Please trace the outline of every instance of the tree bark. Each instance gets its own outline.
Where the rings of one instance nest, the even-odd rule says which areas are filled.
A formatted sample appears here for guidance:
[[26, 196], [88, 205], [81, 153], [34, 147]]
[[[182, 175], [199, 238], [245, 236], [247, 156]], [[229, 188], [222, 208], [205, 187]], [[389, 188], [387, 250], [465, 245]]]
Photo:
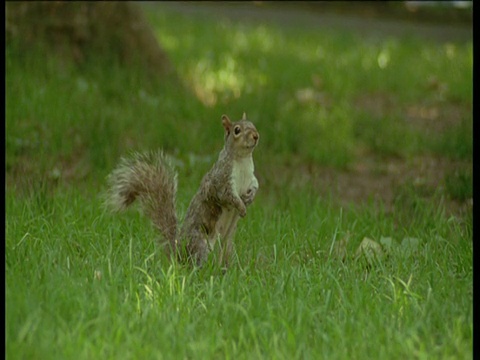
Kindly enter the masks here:
[[7, 41], [15, 40], [27, 48], [40, 43], [46, 45], [49, 52], [55, 53], [65, 59], [81, 63], [88, 59], [103, 56], [123, 64], [138, 63], [160, 75], [175, 73], [173, 67], [156, 39], [154, 34], [138, 5], [130, 2], [79, 2], [57, 1], [44, 1], [34, 2], [26, 1], [24, 2], [6, 2], [6, 37]]

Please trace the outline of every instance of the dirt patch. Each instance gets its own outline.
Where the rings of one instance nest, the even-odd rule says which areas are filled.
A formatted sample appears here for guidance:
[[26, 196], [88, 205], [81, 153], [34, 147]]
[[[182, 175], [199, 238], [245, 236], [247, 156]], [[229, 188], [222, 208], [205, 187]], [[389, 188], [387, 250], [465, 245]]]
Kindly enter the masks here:
[[375, 118], [380, 118], [392, 115], [392, 109], [395, 109], [396, 113], [401, 114], [405, 124], [413, 129], [430, 134], [440, 135], [462, 123], [466, 114], [472, 114], [472, 106], [467, 104], [462, 104], [443, 101], [419, 101], [414, 103], [404, 104], [399, 104], [393, 95], [385, 93], [371, 93], [362, 95], [355, 99], [354, 104], [355, 108], [370, 114]]
[[310, 185], [321, 197], [331, 197], [332, 202], [341, 206], [359, 205], [371, 201], [382, 204], [386, 211], [394, 211], [396, 199], [407, 191], [414, 191], [416, 195], [434, 203], [443, 204], [447, 215], [463, 216], [466, 212], [471, 211], [473, 202], [471, 198], [459, 200], [452, 197], [448, 192], [446, 186], [446, 179], [457, 172], [471, 171], [472, 166], [470, 162], [424, 155], [415, 157], [408, 160], [394, 157], [387, 158], [372, 154], [364, 154], [346, 170], [340, 170], [328, 167], [302, 164], [284, 166], [267, 172], [280, 174], [273, 179], [261, 179], [274, 184], [272, 188], [285, 186], [287, 184], [295, 189]]

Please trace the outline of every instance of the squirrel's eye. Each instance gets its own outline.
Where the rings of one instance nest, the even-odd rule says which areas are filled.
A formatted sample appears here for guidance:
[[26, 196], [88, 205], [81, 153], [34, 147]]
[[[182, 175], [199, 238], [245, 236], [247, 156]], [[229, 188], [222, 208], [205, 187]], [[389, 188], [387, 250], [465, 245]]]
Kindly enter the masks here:
[[236, 126], [234, 129], [234, 134], [236, 135], [240, 134], [241, 130], [240, 126]]

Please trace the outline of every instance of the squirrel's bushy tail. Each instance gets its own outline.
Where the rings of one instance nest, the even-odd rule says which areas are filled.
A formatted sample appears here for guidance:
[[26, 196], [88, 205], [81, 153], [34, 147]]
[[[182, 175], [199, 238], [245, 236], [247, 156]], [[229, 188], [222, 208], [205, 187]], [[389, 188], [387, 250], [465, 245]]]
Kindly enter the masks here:
[[126, 209], [138, 198], [144, 214], [150, 219], [170, 246], [171, 250], [175, 250], [178, 222], [176, 214], [175, 202], [177, 187], [177, 174], [171, 162], [161, 151], [156, 152], [134, 153], [128, 157], [122, 158], [119, 164], [107, 178], [108, 188], [105, 198], [105, 205], [115, 211], [122, 211]]

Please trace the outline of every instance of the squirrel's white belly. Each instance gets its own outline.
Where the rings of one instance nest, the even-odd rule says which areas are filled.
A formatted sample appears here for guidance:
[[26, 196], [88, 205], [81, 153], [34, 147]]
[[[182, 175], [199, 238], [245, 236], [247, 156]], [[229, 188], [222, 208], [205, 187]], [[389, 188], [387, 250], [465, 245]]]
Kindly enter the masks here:
[[236, 191], [239, 196], [246, 193], [248, 189], [252, 187], [252, 185], [258, 187], [258, 182], [254, 175], [254, 168], [253, 159], [250, 157], [238, 160], [235, 160], [233, 164], [232, 175], [232, 183], [233, 187]]
[[[234, 161], [233, 165], [231, 181], [232, 181], [232, 187], [236, 192], [239, 197], [246, 194], [248, 190], [253, 188], [258, 189], [258, 182], [254, 174], [254, 166], [252, 157]], [[234, 226], [238, 218], [238, 214], [236, 209], [222, 209], [222, 212], [216, 226], [216, 234], [210, 241], [210, 245], [213, 246], [217, 237], [224, 238], [234, 229], [230, 227]]]

